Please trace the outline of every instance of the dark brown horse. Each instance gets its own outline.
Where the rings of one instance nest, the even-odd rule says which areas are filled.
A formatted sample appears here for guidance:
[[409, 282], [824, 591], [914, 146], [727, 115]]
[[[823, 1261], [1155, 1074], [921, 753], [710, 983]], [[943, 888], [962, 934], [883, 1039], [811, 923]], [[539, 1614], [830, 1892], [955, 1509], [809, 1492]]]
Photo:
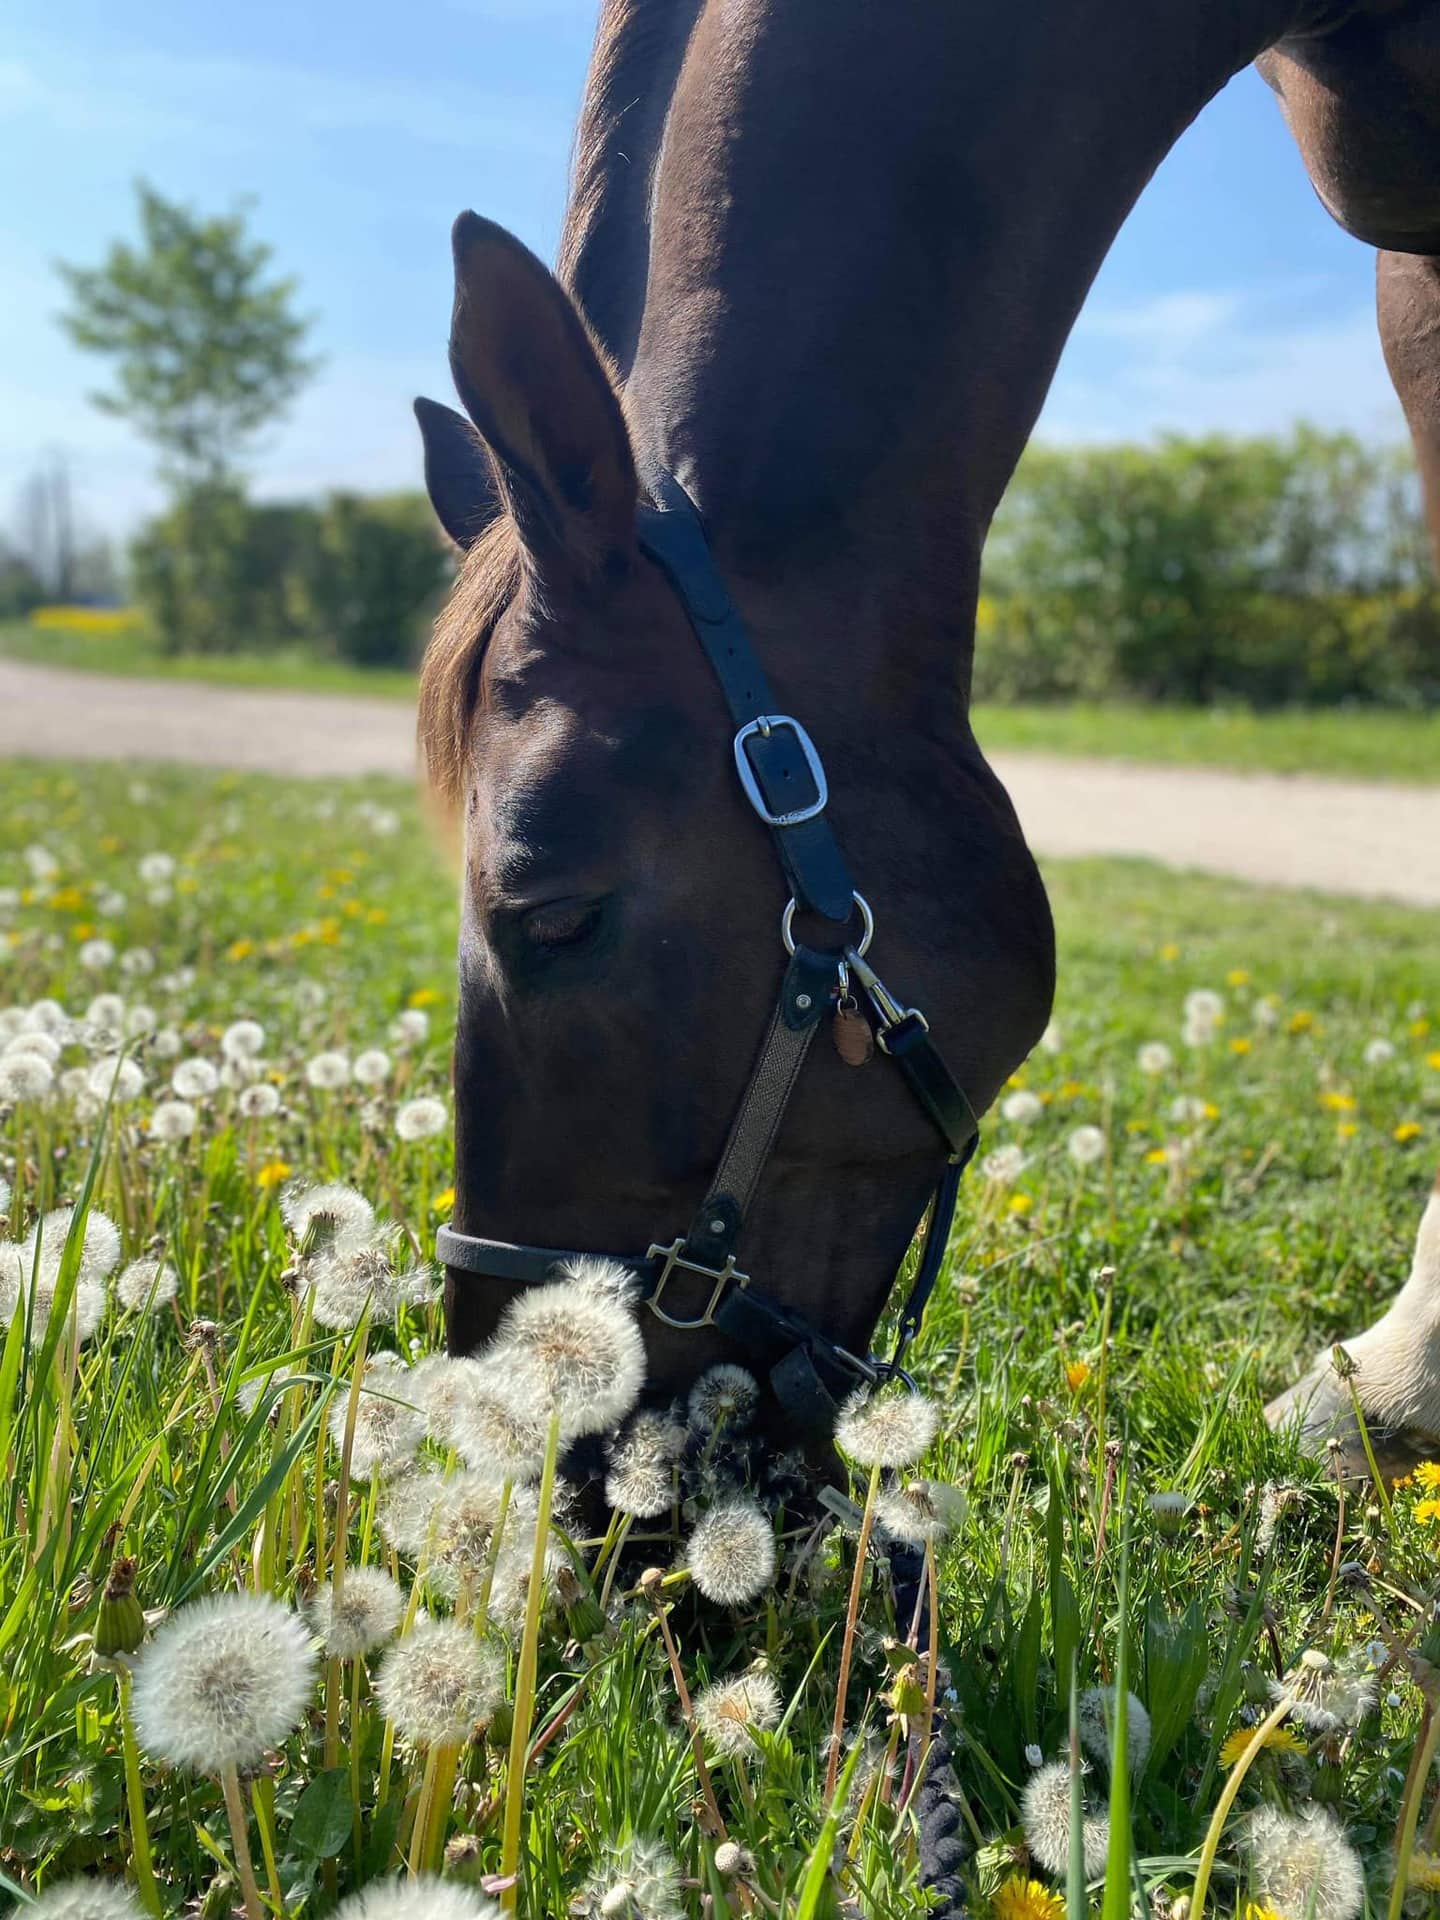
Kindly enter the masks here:
[[[606, 0], [581, 118], [573, 195], [555, 277], [507, 233], [470, 214], [456, 224], [452, 367], [468, 417], [420, 402], [432, 499], [466, 557], [424, 668], [421, 735], [432, 776], [463, 810], [465, 863], [456, 1085], [458, 1230], [550, 1247], [640, 1249], [684, 1231], [707, 1189], [774, 1001], [784, 887], [761, 826], [737, 786], [722, 698], [670, 581], [636, 544], [637, 472], [677, 475], [701, 509], [715, 563], [748, 624], [783, 711], [801, 716], [823, 753], [833, 788], [829, 817], [877, 920], [874, 960], [918, 1005], [978, 1111], [1040, 1035], [1051, 1005], [1054, 943], [1045, 894], [1011, 807], [969, 729], [968, 691], [981, 546], [1090, 282], [1134, 199], [1186, 124], [1240, 67], [1261, 58], [1330, 212], [1380, 253], [1380, 327], [1427, 475], [1440, 484], [1440, 12], [1435, 0], [1045, 0], [1027, 7], [900, 0]], [[878, 1061], [855, 1072], [826, 1044], [812, 1050], [745, 1231], [744, 1264], [773, 1293], [845, 1346], [863, 1350], [945, 1156], [933, 1127]], [[491, 1329], [506, 1286], [452, 1272], [447, 1304], [452, 1348], [467, 1351]], [[655, 1322], [650, 1343], [653, 1384], [670, 1391], [728, 1349], [718, 1334], [673, 1334]]]

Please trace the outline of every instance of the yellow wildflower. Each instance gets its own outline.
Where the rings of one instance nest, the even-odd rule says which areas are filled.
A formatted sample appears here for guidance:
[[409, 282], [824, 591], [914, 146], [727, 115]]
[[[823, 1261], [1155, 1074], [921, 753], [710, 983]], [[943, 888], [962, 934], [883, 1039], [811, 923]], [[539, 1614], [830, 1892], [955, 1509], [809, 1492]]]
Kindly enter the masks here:
[[78, 943], [82, 943], [95, 936], [96, 930], [94, 923], [86, 922], [78, 922], [72, 928], [72, 939]]
[[[1222, 1767], [1231, 1768], [1249, 1753], [1255, 1742], [1259, 1728], [1241, 1727], [1230, 1734], [1222, 1746], [1219, 1757]], [[1303, 1756], [1307, 1751], [1307, 1745], [1289, 1726], [1278, 1726], [1270, 1730], [1263, 1743], [1265, 1747], [1288, 1755]]]
[[1072, 1393], [1078, 1394], [1088, 1381], [1092, 1370], [1083, 1360], [1066, 1364], [1064, 1369], [1067, 1385]]
[[364, 916], [366, 924], [374, 926], [387, 924], [389, 917], [389, 911], [383, 907], [371, 906], [365, 910]]
[[1232, 988], [1238, 988], [1248, 985], [1251, 980], [1251, 974], [1248, 969], [1240, 968], [1230, 969], [1226, 976], [1226, 984]]
[[1016, 1192], [1011, 1194], [1008, 1201], [1008, 1212], [1017, 1215], [1022, 1215], [1030, 1211], [1035, 1204], [1032, 1196], [1023, 1192]]
[[232, 962], [240, 962], [254, 953], [254, 942], [247, 938], [236, 939], [226, 950], [225, 957]]
[[257, 1185], [268, 1191], [289, 1177], [292, 1171], [291, 1166], [282, 1160], [277, 1159], [267, 1163], [259, 1169], [256, 1177]]
[[1421, 1017], [1412, 1022], [1409, 1031], [1414, 1038], [1423, 1038], [1429, 1033], [1431, 1024], [1428, 1018]]
[[1404, 1144], [1414, 1140], [1420, 1136], [1423, 1130], [1418, 1122], [1411, 1120], [1407, 1120], [1400, 1123], [1394, 1128], [1392, 1136], [1397, 1143]]
[[1296, 1035], [1311, 1031], [1315, 1025], [1313, 1013], [1305, 1009], [1301, 1009], [1293, 1013], [1286, 1025], [1289, 1033]]
[[1016, 1875], [1003, 1882], [991, 1899], [992, 1920], [1064, 1920], [1066, 1909], [1064, 1901], [1057, 1893], [1039, 1881]]
[[1251, 1052], [1253, 1043], [1249, 1037], [1239, 1036], [1231, 1039], [1229, 1043], [1230, 1051], [1237, 1055], [1245, 1055]]
[[427, 986], [418, 988], [412, 991], [408, 997], [407, 1005], [413, 1008], [423, 1008], [438, 1003], [442, 997], [438, 990]]
[[1349, 1139], [1355, 1137], [1359, 1131], [1357, 1123], [1350, 1121], [1343, 1121], [1338, 1124], [1337, 1131], [1338, 1137], [1342, 1139]]
[[1274, 1908], [1268, 1905], [1247, 1900], [1244, 1911], [1244, 1920], [1283, 1920], [1283, 1916]]
[[1180, 946], [1173, 942], [1167, 942], [1158, 949], [1158, 956], [1163, 963], [1174, 963], [1180, 956]]
[[1440, 1070], [1440, 1051], [1431, 1051], [1426, 1056], [1426, 1065], [1433, 1069]]
[[1417, 1849], [1412, 1855], [1409, 1868], [1408, 1883], [1411, 1888], [1431, 1892], [1440, 1891], [1440, 1856]]
[[120, 837], [114, 834], [107, 834], [100, 837], [98, 843], [100, 850], [107, 854], [113, 855], [122, 851], [123, 843]]
[[1357, 1100], [1350, 1094], [1336, 1091], [1328, 1091], [1319, 1096], [1320, 1105], [1327, 1110], [1338, 1112], [1353, 1112], [1357, 1106]]
[[455, 1197], [455, 1190], [452, 1185], [434, 1196], [431, 1205], [431, 1211], [448, 1216], [453, 1208]]
[[1074, 1098], [1084, 1093], [1084, 1084], [1076, 1080], [1065, 1080], [1059, 1087], [1057, 1097], [1064, 1099]]
[[1431, 1524], [1440, 1523], [1440, 1499], [1433, 1498], [1418, 1502], [1414, 1510], [1414, 1516], [1417, 1521], [1423, 1524]]
[[1414, 1469], [1413, 1478], [1419, 1485], [1432, 1492], [1440, 1492], [1440, 1462], [1428, 1461], [1420, 1464]]
[[72, 885], [56, 889], [50, 896], [49, 904], [55, 911], [76, 912], [83, 910], [84, 898], [82, 890], [76, 886]]
[[1167, 1164], [1169, 1157], [1168, 1150], [1164, 1147], [1157, 1147], [1149, 1150], [1145, 1155], [1146, 1164], [1157, 1165]]

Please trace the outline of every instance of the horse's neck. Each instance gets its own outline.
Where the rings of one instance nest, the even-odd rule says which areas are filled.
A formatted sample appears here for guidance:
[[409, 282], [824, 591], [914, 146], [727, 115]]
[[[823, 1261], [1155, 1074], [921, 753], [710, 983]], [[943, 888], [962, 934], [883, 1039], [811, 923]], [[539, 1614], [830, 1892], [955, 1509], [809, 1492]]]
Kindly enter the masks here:
[[1229, 77], [1287, 29], [1310, 0], [1168, 0], [1055, 0], [1043, 7], [998, 7], [975, 0], [706, 0], [690, 36], [653, 170], [644, 315], [626, 400], [638, 437], [700, 496], [721, 560], [758, 590], [820, 570], [855, 594], [903, 585], [912, 619], [921, 596], [953, 613], [973, 595], [982, 535], [1038, 413], [1062, 346], [1099, 263], [1139, 191], [1182, 128]]

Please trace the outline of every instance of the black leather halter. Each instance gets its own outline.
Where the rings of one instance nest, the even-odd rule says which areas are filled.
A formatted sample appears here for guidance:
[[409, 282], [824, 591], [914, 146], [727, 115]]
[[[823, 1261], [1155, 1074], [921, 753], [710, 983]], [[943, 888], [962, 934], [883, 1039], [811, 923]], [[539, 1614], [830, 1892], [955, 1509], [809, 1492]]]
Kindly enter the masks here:
[[[897, 1374], [940, 1274], [963, 1171], [978, 1143], [978, 1126], [968, 1098], [944, 1063], [922, 1013], [894, 999], [865, 957], [874, 928], [870, 909], [856, 889], [826, 817], [828, 786], [819, 754], [800, 721], [776, 711], [749, 634], [714, 564], [699, 512], [675, 478], [660, 471], [649, 482], [654, 504], [638, 508], [638, 544], [668, 575], [731, 709], [736, 769], [749, 803], [769, 830], [792, 895], [781, 928], [788, 959], [775, 1008], [709, 1192], [686, 1232], [641, 1254], [609, 1254], [635, 1273], [640, 1296], [659, 1320], [674, 1329], [718, 1328], [749, 1366], [766, 1375], [787, 1417], [805, 1433], [821, 1437], [832, 1429], [838, 1400], [855, 1387]], [[850, 1354], [753, 1282], [736, 1264], [737, 1243], [778, 1131], [821, 1021], [850, 993], [853, 981], [864, 995], [876, 1039], [934, 1125], [948, 1157], [930, 1206], [918, 1268], [902, 1313], [897, 1349], [889, 1361]], [[569, 1264], [596, 1255], [476, 1237], [446, 1225], [437, 1232], [436, 1254], [448, 1268], [512, 1282], [544, 1283]], [[791, 931], [797, 911], [823, 918], [837, 927], [837, 945], [824, 951], [795, 943]]]

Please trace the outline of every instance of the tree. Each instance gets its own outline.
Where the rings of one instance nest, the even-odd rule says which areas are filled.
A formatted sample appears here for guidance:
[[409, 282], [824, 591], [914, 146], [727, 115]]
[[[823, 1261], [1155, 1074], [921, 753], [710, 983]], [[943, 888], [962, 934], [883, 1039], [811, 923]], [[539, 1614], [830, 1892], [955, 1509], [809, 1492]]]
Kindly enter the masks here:
[[310, 322], [294, 312], [295, 280], [267, 276], [273, 249], [249, 236], [244, 211], [203, 217], [140, 182], [137, 188], [141, 234], [139, 246], [118, 240], [98, 268], [59, 264], [71, 301], [60, 322], [75, 344], [114, 361], [115, 386], [91, 397], [100, 409], [127, 419], [160, 451], [162, 470], [181, 492], [228, 482], [257, 432], [282, 414], [318, 364], [301, 351]]

